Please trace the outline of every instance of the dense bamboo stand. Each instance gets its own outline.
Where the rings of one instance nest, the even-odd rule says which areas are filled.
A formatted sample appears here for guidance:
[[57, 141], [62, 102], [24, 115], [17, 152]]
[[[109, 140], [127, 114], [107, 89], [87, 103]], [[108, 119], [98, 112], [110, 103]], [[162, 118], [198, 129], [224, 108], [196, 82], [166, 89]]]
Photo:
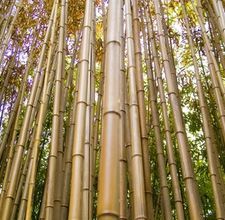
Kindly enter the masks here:
[[125, 0], [93, 1], [56, 0], [48, 1], [2, 0], [0, 4], [0, 220], [27, 219], [68, 220], [165, 219], [191, 220], [210, 219], [225, 220], [225, 0], [219, 0]]

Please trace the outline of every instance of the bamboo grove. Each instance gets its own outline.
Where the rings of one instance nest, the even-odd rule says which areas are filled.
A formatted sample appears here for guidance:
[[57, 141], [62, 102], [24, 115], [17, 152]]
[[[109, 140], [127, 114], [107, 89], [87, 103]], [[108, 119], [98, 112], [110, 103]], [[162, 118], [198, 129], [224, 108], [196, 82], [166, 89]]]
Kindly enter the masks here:
[[71, 220], [158, 219], [198, 220], [205, 219], [225, 220], [225, 0], [97, 0], [76, 1], [72, 0], [14, 0], [10, 1], [2, 0], [0, 4], [0, 220], [24, 219]]

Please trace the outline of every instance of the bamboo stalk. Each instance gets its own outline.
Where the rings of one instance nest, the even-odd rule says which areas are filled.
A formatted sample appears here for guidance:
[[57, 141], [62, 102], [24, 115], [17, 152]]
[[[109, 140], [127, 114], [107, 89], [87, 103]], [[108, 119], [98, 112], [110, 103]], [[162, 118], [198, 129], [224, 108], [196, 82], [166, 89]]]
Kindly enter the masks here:
[[97, 215], [100, 220], [111, 220], [119, 218], [119, 206], [118, 202], [119, 198], [119, 158], [120, 136], [118, 132], [120, 125], [120, 102], [119, 104], [120, 96], [120, 74], [120, 52], [121, 48], [120, 41], [120, 26], [122, 17], [121, 12], [121, 6], [122, 2], [119, 0], [110, 0], [108, 8], [106, 45], [105, 52], [105, 69], [104, 92], [103, 97], [102, 142], [100, 161], [100, 165], [98, 185], [99, 190], [98, 205]]
[[[125, 48], [125, 38], [123, 28], [123, 21], [121, 20], [121, 45], [120, 66], [121, 71], [120, 69], [121, 74], [120, 79], [120, 109], [121, 113], [120, 124], [120, 132], [121, 134], [119, 158], [119, 165], [120, 193], [119, 199], [120, 205], [120, 211], [119, 218], [122, 219], [128, 219], [127, 216], [127, 180], [126, 176], [127, 166], [127, 161], [125, 143], [125, 121], [126, 117], [125, 106], [125, 95], [126, 89], [125, 85], [126, 75], [124, 62]], [[121, 9], [121, 14], [123, 14], [123, 6]]]
[[132, 164], [132, 178], [134, 197], [134, 219], [147, 219], [146, 206], [145, 190], [144, 179], [143, 160], [142, 153], [141, 139], [139, 115], [138, 103], [135, 73], [136, 69], [135, 62], [134, 45], [132, 23], [132, 18], [130, 0], [125, 1], [125, 8], [126, 28], [126, 33], [128, 56], [128, 71], [129, 87], [130, 117], [130, 121], [131, 129], [130, 127], [131, 136], [132, 158], [131, 162]]
[[[53, 219], [54, 211], [53, 213], [55, 195], [56, 191], [56, 179], [57, 173], [55, 172], [60, 172], [60, 170], [57, 170], [57, 165], [59, 145], [60, 120], [60, 110], [61, 94], [62, 82], [63, 66], [64, 52], [63, 54], [64, 46], [64, 39], [65, 17], [65, 0], [62, 0], [61, 3], [60, 25], [59, 30], [59, 42], [57, 54], [57, 63], [55, 81], [55, 88], [54, 103], [53, 112], [52, 125], [51, 146], [49, 155], [48, 180], [48, 185], [47, 191], [48, 191], [46, 199], [46, 206], [45, 215], [46, 219]], [[54, 6], [56, 11], [56, 3]]]
[[143, 155], [144, 174], [145, 188], [146, 200], [147, 216], [149, 219], [153, 219], [154, 213], [152, 201], [152, 188], [150, 180], [151, 174], [149, 162], [149, 157], [148, 142], [146, 124], [146, 112], [144, 96], [143, 74], [142, 72], [141, 51], [141, 47], [139, 33], [140, 31], [138, 13], [138, 5], [136, 0], [134, 1], [133, 2], [133, 8], [132, 12], [133, 16], [133, 28], [135, 57], [136, 69], [137, 92], [138, 103], [139, 109], [139, 113], [141, 132], [142, 151]]
[[[72, 141], [73, 143], [75, 121], [77, 100], [77, 85], [78, 81], [76, 76], [76, 84], [75, 88], [76, 90], [73, 101], [69, 118], [69, 127], [67, 132], [66, 135], [65, 152], [64, 157], [64, 177], [62, 195], [62, 200], [61, 207], [62, 205], [61, 217], [62, 219], [66, 219], [68, 218], [69, 198], [69, 190], [71, 174], [72, 152]], [[75, 61], [77, 53], [76, 49], [78, 48], [79, 41], [80, 37], [79, 33], [74, 50], [73, 55], [71, 62], [70, 67], [68, 74], [67, 84], [65, 88], [66, 91], [69, 90], [69, 86], [72, 81], [74, 70]]]
[[60, 90], [61, 94], [60, 100], [59, 115], [59, 128], [58, 133], [57, 160], [57, 166], [56, 170], [57, 170], [55, 181], [55, 186], [56, 186], [55, 190], [54, 203], [54, 213], [53, 218], [57, 220], [58, 218], [59, 220], [61, 215], [62, 193], [63, 180], [64, 176], [63, 169], [64, 148], [63, 144], [64, 140], [64, 115], [66, 103], [65, 104], [68, 93], [67, 89], [65, 88], [65, 84], [67, 84], [67, 82], [65, 82], [65, 66], [66, 44], [67, 28], [67, 24], [68, 2], [69, 1], [65, 0], [65, 2], [62, 2], [64, 9], [64, 16], [63, 20], [64, 21], [60, 20], [60, 26], [63, 26], [62, 35], [62, 36], [61, 40], [59, 35], [59, 41], [60, 39], [63, 43], [62, 48], [60, 48], [60, 50], [62, 49], [62, 63], [59, 71], [61, 71], [61, 86]]
[[91, 164], [90, 165], [91, 159], [91, 95], [92, 97], [91, 90], [91, 84], [92, 76], [91, 78], [92, 72], [92, 65], [94, 65], [92, 58], [92, 46], [90, 43], [89, 65], [87, 87], [87, 96], [86, 117], [85, 133], [84, 152], [84, 163], [83, 168], [84, 172], [83, 177], [83, 187], [82, 192], [83, 190], [82, 207], [82, 218], [80, 219], [90, 219], [90, 203], [91, 193], [90, 188], [91, 188], [90, 184], [91, 172], [90, 168]]
[[70, 207], [74, 207], [69, 209], [69, 215], [68, 219], [81, 219], [82, 207], [82, 193], [83, 165], [84, 157], [83, 153], [83, 149], [85, 138], [84, 134], [85, 132], [86, 110], [87, 102], [87, 93], [88, 71], [90, 48], [92, 24], [92, 0], [87, 0], [85, 6], [85, 14], [83, 26], [83, 36], [81, 46], [79, 61], [79, 75], [78, 90], [76, 111], [76, 115], [74, 133], [74, 137], [72, 155], [72, 174], [71, 178], [70, 201]]

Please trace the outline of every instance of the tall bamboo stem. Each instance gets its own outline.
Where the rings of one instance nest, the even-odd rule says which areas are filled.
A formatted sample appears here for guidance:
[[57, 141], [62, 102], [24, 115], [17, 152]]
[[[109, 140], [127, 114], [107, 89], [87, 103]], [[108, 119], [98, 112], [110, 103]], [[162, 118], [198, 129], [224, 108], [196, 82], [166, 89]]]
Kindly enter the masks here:
[[103, 100], [102, 143], [100, 159], [99, 182], [98, 188], [99, 188], [98, 206], [97, 215], [100, 220], [115, 220], [119, 218], [119, 164], [120, 135], [118, 132], [120, 127], [120, 63], [120, 54], [121, 48], [120, 39], [121, 35], [120, 30], [120, 26], [122, 17], [121, 12], [121, 8], [122, 0], [110, 0], [108, 8], [106, 45], [105, 52], [105, 72], [104, 89]]
[[79, 76], [77, 101], [76, 112], [76, 116], [74, 132], [74, 137], [72, 155], [72, 173], [71, 180], [70, 203], [70, 207], [74, 207], [69, 209], [69, 219], [81, 219], [82, 207], [82, 191], [83, 169], [84, 154], [83, 150], [85, 138], [84, 132], [85, 133], [86, 114], [87, 100], [87, 94], [88, 72], [89, 60], [90, 48], [92, 24], [92, 0], [87, 0], [85, 6], [85, 11], [83, 27], [83, 36], [81, 44], [79, 69]]

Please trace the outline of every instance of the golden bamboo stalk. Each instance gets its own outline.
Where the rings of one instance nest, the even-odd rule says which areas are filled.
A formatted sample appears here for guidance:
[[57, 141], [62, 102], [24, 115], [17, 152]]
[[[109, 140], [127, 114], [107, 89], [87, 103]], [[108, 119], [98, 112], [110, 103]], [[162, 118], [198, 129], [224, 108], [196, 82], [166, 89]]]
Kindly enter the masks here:
[[[66, 100], [68, 92], [65, 88], [65, 77], [65, 63], [66, 47], [67, 25], [67, 20], [68, 14], [67, 16], [68, 8], [68, 0], [65, 0], [65, 2], [62, 2], [64, 9], [62, 21], [60, 18], [60, 26], [63, 25], [62, 35], [59, 36], [59, 40], [63, 41], [62, 46], [62, 63], [60, 68], [61, 74], [60, 102], [59, 113], [59, 127], [58, 136], [57, 157], [57, 162], [55, 184], [56, 188], [55, 189], [54, 203], [53, 214], [54, 212], [53, 218], [57, 220], [60, 219], [61, 213], [62, 194], [62, 190], [64, 174], [63, 170], [64, 144], [64, 115], [66, 103]], [[62, 36], [62, 39], [60, 39], [60, 36]]]
[[[78, 81], [76, 76], [76, 83], [75, 90], [76, 90], [72, 104], [71, 110], [69, 118], [69, 123], [68, 128], [66, 132], [65, 153], [64, 154], [64, 177], [62, 193], [62, 200], [61, 207], [62, 205], [61, 217], [62, 219], [66, 219], [68, 218], [69, 198], [69, 190], [71, 174], [72, 152], [72, 145], [74, 134], [75, 118], [76, 114], [77, 96], [77, 87]], [[77, 54], [77, 49], [79, 44], [80, 34], [79, 34], [77, 39], [75, 43], [75, 46], [72, 59], [70, 65], [67, 82], [65, 89], [65, 93], [67, 93], [66, 91], [69, 90], [69, 87], [72, 82], [74, 70], [75, 61]]]
[[151, 180], [151, 173], [149, 161], [148, 139], [147, 135], [146, 122], [146, 112], [145, 101], [144, 92], [143, 77], [142, 68], [141, 55], [142, 57], [141, 51], [140, 36], [140, 32], [138, 10], [138, 5], [136, 0], [134, 0], [133, 3], [133, 8], [132, 12], [133, 16], [133, 26], [134, 44], [135, 56], [136, 70], [137, 92], [139, 111], [140, 124], [142, 149], [143, 157], [144, 175], [145, 187], [146, 201], [147, 215], [148, 219], [152, 219], [154, 216], [154, 211], [152, 201], [152, 188], [150, 180]]
[[91, 126], [90, 131], [90, 164], [89, 171], [90, 169], [89, 176], [89, 187], [90, 185], [89, 194], [89, 218], [92, 219], [93, 217], [93, 211], [94, 199], [93, 201], [95, 191], [94, 186], [94, 175], [95, 173], [94, 168], [95, 170], [94, 155], [94, 130], [95, 104], [95, 98], [96, 74], [96, 25], [96, 18], [95, 3], [93, 0], [92, 8], [93, 6], [92, 27], [93, 27], [91, 43], [92, 50], [91, 51], [91, 63], [92, 61], [91, 70], [91, 76], [90, 95], [90, 122]]
[[83, 169], [84, 154], [83, 150], [85, 138], [84, 134], [85, 132], [86, 111], [87, 101], [87, 89], [88, 75], [88, 71], [90, 48], [92, 24], [92, 0], [87, 0], [85, 6], [85, 11], [83, 27], [83, 36], [81, 46], [79, 61], [79, 76], [77, 101], [76, 112], [76, 116], [74, 132], [74, 137], [72, 155], [72, 174], [71, 178], [70, 201], [70, 207], [74, 207], [69, 209], [69, 215], [68, 219], [81, 219], [82, 207], [82, 191]]
[[142, 153], [141, 138], [140, 127], [139, 114], [137, 92], [136, 75], [135, 70], [136, 72], [135, 60], [134, 45], [132, 23], [132, 18], [130, 0], [126, 0], [125, 3], [126, 32], [128, 60], [128, 68], [129, 94], [130, 110], [129, 108], [130, 114], [130, 121], [131, 129], [130, 127], [131, 136], [132, 158], [131, 162], [132, 164], [132, 178], [134, 197], [134, 219], [147, 219], [146, 207], [145, 188], [144, 179], [143, 158]]
[[132, 178], [132, 165], [131, 161], [132, 161], [131, 143], [130, 128], [129, 111], [129, 107], [127, 87], [127, 79], [125, 78], [124, 86], [125, 88], [125, 98], [124, 96], [125, 102], [125, 135], [124, 139], [126, 150], [125, 154], [126, 154], [127, 165], [128, 169], [128, 190], [129, 200], [128, 215], [128, 219], [133, 219], [134, 213], [134, 200], [133, 195], [134, 197]]
[[[59, 42], [57, 54], [57, 63], [55, 81], [55, 88], [54, 103], [53, 112], [51, 142], [51, 146], [49, 155], [48, 172], [48, 185], [47, 191], [48, 191], [46, 199], [46, 206], [45, 215], [46, 219], [53, 219], [54, 214], [53, 209], [54, 211], [54, 202], [56, 190], [56, 180], [57, 172], [60, 172], [60, 170], [57, 170], [57, 162], [59, 146], [60, 118], [60, 110], [61, 94], [61, 90], [63, 82], [62, 79], [63, 66], [64, 52], [63, 54], [64, 46], [64, 39], [65, 17], [65, 0], [62, 0], [61, 3], [60, 25], [59, 30]], [[57, 5], [54, 4], [55, 10]]]
[[[82, 218], [80, 219], [90, 219], [90, 199], [92, 198], [91, 193], [90, 178], [91, 180], [91, 168], [90, 170], [91, 164], [91, 126], [92, 128], [91, 120], [92, 122], [91, 113], [91, 97], [92, 99], [91, 89], [92, 79], [93, 79], [91, 75], [93, 74], [92, 71], [94, 63], [93, 64], [92, 56], [92, 52], [93, 46], [94, 45], [90, 44], [89, 65], [88, 73], [87, 90], [87, 96], [86, 117], [85, 132], [84, 153], [83, 178], [83, 185], [82, 192], [83, 190], [82, 207]], [[92, 38], [91, 41], [93, 40]]]
[[[120, 66], [121, 71], [120, 69], [121, 74], [120, 79], [120, 109], [121, 113], [120, 124], [120, 134], [121, 132], [119, 159], [119, 172], [120, 178], [119, 176], [120, 182], [120, 194], [119, 198], [120, 206], [120, 211], [119, 218], [124, 220], [128, 219], [127, 214], [128, 214], [127, 209], [127, 179], [126, 175], [127, 167], [127, 161], [125, 143], [125, 119], [126, 114], [125, 109], [125, 95], [126, 89], [125, 85], [126, 76], [124, 60], [125, 50], [125, 38], [123, 28], [123, 22], [121, 19], [121, 32], [120, 30], [121, 36], [121, 45]], [[123, 15], [123, 7], [122, 5], [121, 12]]]
[[98, 185], [99, 192], [97, 216], [98, 216], [99, 220], [115, 220], [119, 218], [119, 164], [120, 135], [118, 132], [120, 127], [120, 84], [118, 83], [120, 80], [120, 52], [121, 48], [120, 41], [121, 34], [120, 33], [120, 26], [122, 17], [121, 12], [121, 0], [110, 0], [108, 8], [107, 25], [107, 33], [105, 51], [105, 76], [104, 83], [103, 106], [102, 133], [102, 143], [100, 161], [100, 165]]

